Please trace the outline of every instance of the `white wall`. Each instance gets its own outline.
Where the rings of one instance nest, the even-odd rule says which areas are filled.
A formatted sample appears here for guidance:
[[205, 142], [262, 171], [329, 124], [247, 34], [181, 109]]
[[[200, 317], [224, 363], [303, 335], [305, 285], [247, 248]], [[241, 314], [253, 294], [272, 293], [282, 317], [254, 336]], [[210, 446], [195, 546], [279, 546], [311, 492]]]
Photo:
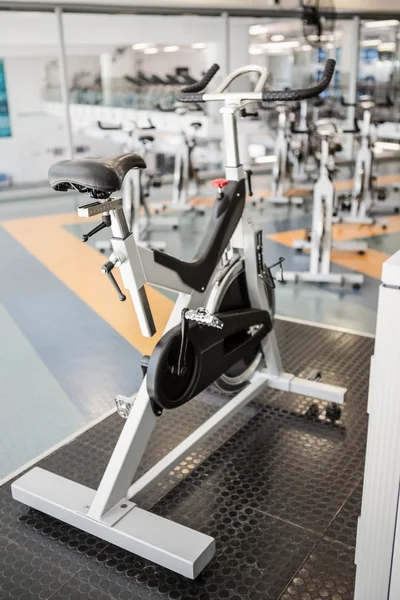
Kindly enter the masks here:
[[[63, 116], [45, 114], [43, 110], [42, 92], [46, 79], [46, 68], [49, 61], [48, 57], [41, 58], [35, 57], [10, 57], [5, 59], [5, 71], [12, 132], [12, 138], [0, 138], [0, 171], [11, 175], [15, 183], [23, 183], [46, 180], [48, 169], [50, 165], [66, 156], [65, 152], [66, 142], [64, 122]], [[106, 148], [101, 142], [97, 143], [78, 133], [74, 137], [75, 146], [80, 145], [86, 145], [90, 147], [89, 155], [102, 155]], [[58, 154], [57, 150], [63, 153]]]

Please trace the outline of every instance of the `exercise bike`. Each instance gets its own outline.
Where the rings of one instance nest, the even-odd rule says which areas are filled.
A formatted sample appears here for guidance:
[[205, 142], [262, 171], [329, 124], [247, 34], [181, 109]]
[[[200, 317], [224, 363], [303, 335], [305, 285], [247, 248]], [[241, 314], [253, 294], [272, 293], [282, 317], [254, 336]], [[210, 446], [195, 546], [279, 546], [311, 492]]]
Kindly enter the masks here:
[[[94, 490], [39, 468], [34, 468], [12, 484], [13, 498], [189, 578], [196, 578], [215, 554], [215, 540], [209, 536], [139, 508], [137, 502], [142, 494], [153, 487], [180, 461], [267, 387], [303, 395], [331, 403], [334, 409], [344, 400], [345, 389], [317, 381], [300, 378], [284, 372], [274, 328], [274, 280], [264, 263], [261, 230], [255, 227], [245, 209], [247, 177], [238, 155], [236, 115], [248, 102], [262, 99], [267, 101], [294, 100], [315, 96], [327, 87], [333, 75], [335, 61], [328, 61], [323, 78], [318, 84], [304, 90], [276, 91], [263, 90], [269, 73], [262, 66], [248, 66], [235, 70], [212, 93], [203, 91], [218, 70], [215, 64], [198, 83], [188, 86], [177, 96], [181, 102], [221, 102], [225, 141], [226, 178], [214, 181], [217, 192], [212, 220], [194, 260], [188, 263], [168, 254], [139, 246], [127, 225], [121, 198], [111, 196], [122, 187], [125, 175], [132, 169], [144, 169], [146, 165], [140, 156], [132, 153], [105, 160], [82, 159], [57, 163], [49, 171], [50, 184], [58, 191], [76, 190], [87, 193], [93, 200], [77, 209], [81, 217], [110, 216], [113, 252], [101, 271], [111, 279], [121, 301], [127, 299], [113, 276], [113, 268], [118, 267], [125, 287], [130, 293], [143, 335], [152, 336], [156, 330], [145, 287], [146, 283], [173, 290], [179, 294], [165, 330], [151, 355], [143, 360], [144, 378], [138, 393], [131, 399], [126, 422], [98, 488]], [[179, 407], [213, 384], [233, 395], [216, 413], [142, 476], [132, 483], [155, 424], [164, 411]], [[226, 92], [228, 86], [240, 76], [255, 72], [260, 76], [253, 92]]]
[[312, 127], [309, 123], [307, 118], [308, 112], [307, 101], [300, 102], [299, 121], [296, 127], [294, 115], [290, 120], [290, 129], [292, 137], [290, 145], [290, 158], [292, 165], [292, 179], [296, 182], [305, 182], [310, 180], [312, 173], [316, 168], [315, 157], [312, 151], [311, 139]]
[[273, 165], [272, 176], [272, 184], [271, 193], [262, 200], [276, 204], [289, 204], [302, 205], [304, 200], [302, 197], [294, 196], [289, 196], [287, 192], [292, 188], [293, 181], [291, 157], [291, 147], [292, 139], [289, 124], [289, 118], [291, 111], [290, 105], [286, 102], [278, 102], [275, 107], [278, 113], [278, 126], [274, 149], [275, 161]]
[[345, 241], [338, 242], [332, 240], [332, 228], [336, 211], [335, 192], [333, 180], [334, 162], [329, 164], [330, 156], [334, 156], [335, 150], [340, 148], [340, 143], [337, 138], [338, 130], [334, 122], [328, 119], [322, 119], [315, 124], [315, 133], [320, 140], [319, 177], [314, 186], [312, 226], [311, 231], [306, 231], [305, 239], [293, 241], [293, 248], [300, 252], [306, 249], [310, 250], [310, 264], [309, 271], [301, 272], [285, 272], [285, 281], [300, 282], [338, 283], [342, 286], [347, 283], [352, 284], [354, 289], [359, 289], [364, 280], [363, 275], [352, 273], [334, 273], [330, 272], [331, 254], [332, 249], [344, 251], [353, 251], [363, 255], [367, 249], [367, 242]]
[[355, 223], [369, 225], [379, 223], [385, 230], [387, 226], [387, 221], [372, 216], [377, 208], [376, 200], [383, 202], [380, 206], [393, 209], [396, 213], [400, 210], [399, 203], [389, 203], [386, 199], [387, 194], [385, 188], [378, 188], [376, 184], [376, 178], [373, 173], [374, 161], [374, 143], [372, 132], [373, 125], [372, 118], [372, 112], [375, 106], [388, 107], [392, 105], [389, 99], [386, 103], [377, 105], [374, 99], [370, 96], [361, 96], [356, 104], [346, 103], [342, 97], [342, 106], [359, 106], [363, 111], [363, 117], [360, 134], [359, 146], [356, 155], [353, 188], [350, 197], [343, 196], [341, 205], [340, 218], [342, 222]]
[[[125, 178], [122, 190], [123, 194], [123, 206], [129, 229], [135, 237], [137, 243], [146, 247], [164, 249], [166, 245], [163, 240], [148, 240], [149, 235], [155, 230], [178, 227], [178, 219], [171, 217], [160, 218], [153, 214], [149, 205], [149, 197], [152, 188], [159, 188], [162, 184], [162, 179], [156, 168], [155, 159], [150, 170], [146, 172], [135, 169], [128, 173]], [[154, 159], [154, 154], [151, 150], [155, 139], [153, 134], [155, 127], [149, 119], [149, 124], [139, 128], [135, 121], [128, 121], [118, 125], [105, 125], [99, 121], [98, 125], [100, 129], [107, 131], [123, 131], [127, 137], [124, 147], [125, 152], [139, 151], [145, 160]], [[96, 248], [103, 252], [110, 250], [112, 243], [108, 240], [95, 243]], [[86, 241], [100, 230], [96, 228], [83, 237], [83, 241]], [[100, 228], [105, 228], [109, 219], [103, 219]]]
[[[175, 153], [173, 181], [172, 202], [169, 204], [162, 204], [157, 207], [158, 211], [168, 209], [172, 211], [183, 213], [188, 212], [194, 212], [204, 216], [204, 210], [200, 207], [192, 204], [189, 202], [199, 196], [201, 186], [201, 182], [198, 174], [198, 170], [195, 166], [193, 160], [193, 156], [197, 143], [196, 135], [202, 127], [202, 122], [198, 120], [194, 121], [190, 121], [187, 125], [182, 126], [180, 134], [180, 140]], [[186, 107], [182, 105], [175, 106], [175, 113], [182, 118], [190, 112]], [[157, 107], [160, 112], [167, 112], [159, 104]]]

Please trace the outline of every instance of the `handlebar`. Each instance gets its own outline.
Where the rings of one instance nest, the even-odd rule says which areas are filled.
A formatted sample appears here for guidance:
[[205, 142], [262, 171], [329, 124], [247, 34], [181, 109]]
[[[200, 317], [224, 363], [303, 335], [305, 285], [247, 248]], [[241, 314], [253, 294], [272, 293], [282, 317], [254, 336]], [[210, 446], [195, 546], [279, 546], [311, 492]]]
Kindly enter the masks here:
[[203, 76], [201, 80], [197, 82], [183, 88], [178, 95], [183, 94], [189, 94], [196, 93], [200, 92], [204, 90], [220, 68], [218, 64], [214, 63]]
[[[148, 125], [143, 127], [138, 127], [137, 121], [125, 121], [125, 127], [123, 123], [116, 125], [104, 125], [101, 121], [97, 121], [97, 125], [101, 130], [110, 131], [117, 131], [122, 130], [132, 132], [137, 129], [141, 130], [139, 131], [155, 130], [156, 128], [148, 116]], [[127, 129], [127, 124], [129, 125], [129, 129]]]
[[97, 121], [97, 123], [98, 127], [102, 130], [111, 131], [120, 130], [122, 129], [122, 125], [103, 125], [101, 121]]
[[[333, 59], [329, 59], [326, 64], [322, 78], [319, 82], [307, 88], [290, 90], [266, 90], [262, 89], [265, 85], [267, 79], [268, 73], [265, 68], [254, 65], [249, 66], [238, 69], [229, 75], [217, 89], [214, 93], [203, 93], [205, 88], [219, 69], [218, 65], [214, 64], [199, 82], [183, 89], [177, 96], [178, 102], [199, 102], [214, 101], [232, 98], [238, 100], [273, 102], [279, 101], [286, 102], [300, 101], [314, 97], [318, 95], [327, 88], [332, 78], [335, 68], [336, 63]], [[239, 93], [226, 93], [225, 90], [232, 81], [241, 75], [250, 72], [257, 72], [261, 74], [253, 92]]]
[[357, 134], [361, 131], [358, 125], [358, 123], [357, 118], [354, 118], [354, 124], [353, 129], [343, 130], [342, 129], [342, 133], [347, 134]]
[[334, 73], [336, 62], [334, 59], [328, 59], [325, 65], [324, 71], [321, 80], [317, 83], [307, 88], [283, 91], [272, 91], [264, 90], [262, 93], [262, 101], [299, 101], [308, 99], [317, 96], [325, 90], [329, 85]]
[[342, 95], [340, 100], [342, 107], [355, 107], [358, 105], [355, 103], [350, 103], [346, 102], [345, 98]]

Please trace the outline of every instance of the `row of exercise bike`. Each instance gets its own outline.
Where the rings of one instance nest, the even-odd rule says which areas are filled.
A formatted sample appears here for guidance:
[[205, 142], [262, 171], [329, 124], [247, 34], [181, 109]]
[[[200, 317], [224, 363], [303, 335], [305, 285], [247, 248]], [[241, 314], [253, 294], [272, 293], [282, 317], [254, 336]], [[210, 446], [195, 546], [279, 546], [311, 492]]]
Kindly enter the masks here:
[[[146, 247], [138, 243], [130, 227], [123, 200], [118, 194], [132, 173], [143, 173], [147, 165], [143, 157], [131, 151], [106, 159], [79, 159], [58, 162], [49, 170], [49, 182], [56, 191], [86, 194], [91, 200], [78, 208], [80, 217], [102, 219], [102, 227], [110, 227], [112, 252], [101, 271], [109, 277], [122, 302], [127, 299], [114, 276], [114, 269], [119, 269], [121, 279], [135, 310], [142, 334], [151, 338], [156, 332], [153, 311], [148, 299], [146, 284], [174, 291], [177, 297], [166, 327], [150, 356], [142, 357], [143, 380], [138, 392], [130, 398], [117, 398], [120, 411], [127, 419], [97, 490], [36, 467], [12, 483], [12, 497], [31, 507], [189, 578], [196, 578], [211, 560], [216, 550], [214, 538], [138, 507], [142, 496], [155, 486], [179, 463], [267, 387], [323, 401], [325, 418], [334, 422], [340, 418], [340, 406], [344, 401], [346, 388], [322, 382], [315, 371], [307, 379], [285, 372], [275, 330], [275, 281], [269, 265], [272, 261], [263, 254], [263, 231], [253, 220], [254, 213], [245, 198], [251, 189], [251, 173], [245, 171], [239, 156], [237, 118], [248, 105], [255, 102], [286, 102], [306, 100], [317, 96], [328, 87], [334, 73], [335, 61], [328, 60], [321, 81], [304, 89], [278, 91], [265, 89], [269, 72], [262, 66], [249, 66], [234, 70], [210, 93], [206, 88], [218, 70], [218, 65], [213, 65], [200, 82], [184, 88], [177, 97], [181, 103], [220, 103], [224, 135], [225, 177], [215, 181], [216, 195], [211, 222], [192, 261], [184, 261], [159, 249]], [[228, 395], [221, 408], [177, 446], [136, 480], [136, 474], [155, 425], [165, 410], [176, 409], [211, 387]], [[250, 72], [258, 77], [253, 91], [229, 93], [228, 88], [233, 81]], [[327, 158], [324, 147], [321, 163]]]
[[[363, 241], [335, 241], [332, 237], [332, 226], [337, 223], [352, 223], [360, 226], [378, 224], [385, 230], [388, 221], [376, 215], [383, 209], [399, 212], [400, 202], [389, 203], [385, 189], [378, 186], [374, 171], [375, 127], [380, 121], [375, 119], [375, 108], [391, 108], [390, 100], [377, 104], [370, 96], [361, 96], [355, 104], [349, 104], [342, 97], [341, 105], [346, 108], [353, 106], [362, 117], [360, 128], [356, 117], [351, 129], [342, 127], [332, 109], [328, 109], [328, 117], [318, 118], [325, 101], [316, 98], [310, 117], [306, 99], [299, 103], [278, 102], [273, 106], [261, 103], [259, 109], [277, 112], [277, 131], [275, 140], [271, 190], [269, 194], [251, 198], [252, 206], [262, 207], [264, 203], [304, 205], [307, 195], [313, 198], [312, 224], [302, 239], [293, 241], [293, 248], [298, 252], [310, 250], [309, 271], [286, 272], [282, 282], [306, 282], [350, 284], [357, 290], [364, 281], [361, 274], [331, 272], [331, 250], [364, 254], [368, 244]], [[154, 239], [153, 232], [178, 229], [182, 213], [204, 214], [203, 207], [190, 201], [199, 196], [201, 182], [192, 158], [197, 144], [197, 135], [202, 126], [201, 120], [194, 120], [181, 130], [181, 139], [175, 154], [173, 182], [171, 203], [150, 202], [151, 189], [162, 186], [162, 178], [157, 170], [155, 159], [156, 142], [154, 126], [149, 118], [148, 124], [139, 126], [133, 121], [111, 126], [97, 123], [102, 130], [120, 130], [126, 135], [123, 151], [140, 153], [148, 165], [146, 171], [132, 170], [123, 181], [123, 205], [129, 228], [140, 245], [165, 250], [165, 241]], [[349, 192], [336, 193], [335, 185], [337, 171], [336, 156], [342, 149], [341, 139], [343, 134], [352, 135], [357, 139], [357, 150], [354, 165], [354, 175]], [[103, 223], [84, 236], [85, 241], [109, 223], [108, 219], [103, 219]], [[104, 252], [111, 247], [109, 242], [96, 242], [96, 246]], [[258, 116], [258, 112], [247, 112], [244, 107], [239, 116]], [[188, 114], [182, 102], [176, 110], [180, 114]], [[301, 188], [309, 184], [310, 190]]]
[[[377, 178], [374, 172], [375, 160], [376, 125], [382, 122], [373, 118], [375, 108], [388, 108], [392, 106], [390, 99], [378, 105], [371, 96], [361, 96], [355, 104], [347, 103], [342, 97], [341, 105], [347, 108], [351, 106], [362, 113], [361, 128], [356, 117], [352, 129], [341, 127], [340, 121], [333, 116], [318, 118], [318, 108], [324, 103], [319, 98], [316, 104], [317, 112], [313, 111], [311, 120], [308, 116], [306, 100], [300, 103], [299, 117], [296, 119], [292, 103], [277, 103], [275, 109], [278, 113], [278, 126], [275, 144], [271, 193], [257, 199], [252, 203], [267, 202], [278, 204], [290, 204], [302, 206], [308, 196], [312, 197], [313, 209], [311, 229], [306, 230], [304, 238], [293, 241], [293, 248], [297, 251], [310, 250], [309, 271], [286, 272], [282, 281], [351, 284], [358, 290], [365, 279], [360, 274], [331, 272], [331, 251], [335, 250], [365, 254], [368, 244], [363, 241], [335, 241], [332, 235], [334, 224], [349, 223], [361, 226], [378, 224], [383, 230], [387, 228], [387, 219], [377, 216], [383, 211], [400, 212], [400, 200], [392, 202], [388, 200], [387, 190], [377, 185]], [[348, 182], [349, 192], [337, 193], [335, 180], [337, 172], [336, 156], [342, 149], [342, 134], [353, 135], [358, 141], [354, 164], [354, 178]], [[308, 181], [312, 181], [312, 190], [303, 189]], [[394, 184], [393, 188], [398, 192], [398, 185]]]

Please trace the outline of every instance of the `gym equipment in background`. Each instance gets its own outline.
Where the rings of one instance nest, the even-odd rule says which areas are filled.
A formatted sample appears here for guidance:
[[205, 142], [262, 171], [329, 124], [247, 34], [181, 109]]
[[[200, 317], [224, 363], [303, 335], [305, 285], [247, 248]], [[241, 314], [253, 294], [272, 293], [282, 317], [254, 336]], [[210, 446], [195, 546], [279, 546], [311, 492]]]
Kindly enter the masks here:
[[300, 103], [299, 121], [296, 127], [294, 115], [290, 122], [290, 130], [292, 135], [292, 139], [290, 145], [290, 153], [292, 165], [292, 179], [296, 182], [305, 182], [309, 180], [312, 172], [316, 169], [315, 157], [313, 155], [310, 140], [311, 130], [308, 123], [308, 110], [307, 101], [305, 100]]
[[[374, 147], [375, 143], [372, 132], [373, 125], [372, 118], [372, 110], [377, 105], [371, 96], [361, 96], [356, 104], [346, 103], [342, 97], [341, 102], [343, 106], [353, 106], [360, 107], [363, 112], [363, 118], [359, 146], [356, 154], [353, 189], [350, 197], [344, 195], [341, 202], [340, 221], [370, 225], [380, 223], [383, 228], [387, 228], [387, 221], [373, 216], [374, 211], [379, 208], [388, 208], [398, 212], [400, 208], [399, 202], [393, 204], [386, 200], [386, 190], [376, 187], [376, 177], [373, 172], [374, 160]], [[378, 105], [385, 108], [391, 105], [389, 98], [386, 103]], [[378, 207], [376, 200], [380, 201]], [[346, 214], [346, 207], [349, 212]]]
[[292, 169], [292, 165], [290, 161], [290, 147], [292, 142], [288, 117], [292, 109], [287, 102], [278, 102], [275, 106], [278, 113], [278, 126], [274, 150], [275, 161], [273, 164], [271, 193], [260, 199], [270, 203], [281, 204], [289, 204], [302, 205], [304, 200], [302, 197], [294, 196], [289, 196], [288, 191], [293, 187]]
[[[209, 536], [139, 508], [137, 502], [143, 493], [154, 486], [180, 461], [231, 418], [265, 387], [303, 395], [331, 403], [326, 410], [333, 420], [340, 418], [339, 404], [343, 402], [346, 389], [284, 373], [274, 328], [274, 282], [263, 258], [263, 232], [255, 227], [245, 209], [246, 175], [238, 155], [236, 113], [251, 100], [275, 101], [313, 97], [326, 88], [334, 72], [334, 61], [327, 61], [324, 78], [317, 84], [304, 90], [276, 91], [264, 90], [268, 74], [264, 66], [249, 66], [235, 70], [211, 94], [203, 91], [220, 67], [214, 65], [199, 83], [183, 89], [177, 98], [182, 102], [223, 102], [222, 112], [224, 126], [226, 178], [213, 182], [218, 190], [212, 220], [194, 260], [186, 262], [168, 254], [138, 246], [128, 228], [121, 199], [111, 195], [121, 187], [125, 175], [132, 169], [142, 169], [146, 166], [142, 158], [135, 154], [127, 154], [103, 161], [83, 160], [62, 161], [50, 168], [49, 179], [53, 188], [60, 191], [77, 190], [88, 193], [94, 201], [79, 208], [78, 214], [87, 217], [103, 214], [111, 220], [113, 253], [102, 269], [116, 289], [120, 300], [126, 299], [113, 276], [113, 268], [119, 267], [124, 286], [129, 290], [143, 335], [152, 336], [156, 331], [145, 288], [146, 283], [175, 291], [179, 293], [164, 333], [151, 354], [142, 361], [145, 375], [139, 392], [129, 399], [119, 399], [120, 412], [124, 412], [127, 419], [97, 491], [37, 467], [26, 473], [12, 484], [12, 494], [15, 499], [187, 577], [195, 579], [215, 554], [215, 540]], [[212, 384], [233, 394], [217, 412], [136, 481], [133, 480], [154, 426], [163, 411], [183, 405]], [[258, 72], [259, 78], [253, 92], [226, 92], [228, 86], [240, 76]]]
[[301, 20], [302, 20], [303, 35], [307, 43], [316, 48], [322, 48], [327, 39], [332, 35], [335, 29], [336, 19], [336, 12], [333, 0], [300, 0], [300, 7], [302, 10]]
[[[187, 125], [182, 125], [180, 135], [180, 141], [175, 152], [173, 181], [172, 202], [168, 204], [161, 203], [157, 205], [158, 210], [164, 210], [167, 208], [172, 211], [182, 212], [193, 212], [203, 215], [205, 210], [189, 202], [199, 196], [201, 186], [201, 182], [196, 168], [193, 161], [193, 154], [195, 150], [197, 141], [196, 134], [202, 127], [202, 122], [193, 120]], [[182, 117], [192, 112], [186, 106], [180, 105], [175, 106], [175, 112]], [[162, 112], [166, 112], [160, 104], [157, 109]]]
[[[152, 209], [149, 204], [149, 199], [151, 188], [159, 188], [162, 184], [162, 180], [156, 169], [155, 153], [151, 151], [155, 138], [152, 134], [156, 128], [148, 118], [148, 125], [139, 128], [135, 121], [127, 121], [120, 125], [105, 125], [98, 121], [98, 125], [102, 130], [111, 131], [123, 131], [127, 136], [127, 140], [122, 149], [126, 152], [138, 151], [147, 162], [152, 159], [152, 168], [144, 172], [134, 169], [125, 176], [123, 187], [123, 206], [129, 229], [133, 234], [137, 243], [143, 246], [164, 249], [166, 245], [164, 241], [158, 240], [150, 240], [149, 236], [156, 230], [179, 227], [179, 221], [176, 217], [166, 216], [162, 218], [152, 213]], [[110, 240], [103, 242], [96, 242], [96, 248], [104, 252], [111, 248]], [[85, 235], [84, 242], [91, 236], [92, 231]], [[93, 232], [98, 233], [95, 228]]]
[[[198, 171], [195, 167], [193, 161], [193, 152], [196, 146], [196, 133], [202, 127], [202, 123], [198, 121], [193, 121], [190, 125], [189, 131], [181, 131], [182, 141], [178, 148], [175, 158], [172, 205], [184, 209], [188, 206], [189, 200], [199, 196], [201, 185], [198, 175]], [[193, 189], [190, 189], [192, 185]]]
[[359, 288], [365, 279], [362, 275], [353, 273], [334, 273], [330, 271], [331, 249], [337, 250], [352, 251], [364, 254], [367, 249], [367, 242], [345, 241], [338, 242], [332, 240], [332, 231], [333, 217], [336, 210], [334, 185], [332, 179], [332, 171], [329, 167], [330, 144], [333, 146], [333, 154], [337, 139], [338, 131], [335, 123], [329, 120], [323, 119], [315, 123], [315, 131], [319, 138], [321, 146], [320, 153], [320, 168], [319, 177], [314, 186], [313, 197], [313, 214], [311, 231], [307, 231], [304, 240], [294, 240], [293, 246], [296, 250], [301, 251], [306, 249], [310, 250], [310, 266], [309, 271], [301, 272], [285, 272], [285, 281], [302, 282], [335, 283], [341, 284], [351, 283], [355, 289]]
[[379, 290], [375, 347], [371, 362], [368, 408], [369, 417], [364, 480], [361, 513], [358, 522], [355, 561], [357, 565], [354, 600], [380, 599], [389, 600], [397, 600], [400, 596], [400, 446], [400, 409], [398, 392], [400, 385], [399, 355], [400, 325], [398, 313], [400, 298], [400, 251], [383, 263], [381, 284]]

